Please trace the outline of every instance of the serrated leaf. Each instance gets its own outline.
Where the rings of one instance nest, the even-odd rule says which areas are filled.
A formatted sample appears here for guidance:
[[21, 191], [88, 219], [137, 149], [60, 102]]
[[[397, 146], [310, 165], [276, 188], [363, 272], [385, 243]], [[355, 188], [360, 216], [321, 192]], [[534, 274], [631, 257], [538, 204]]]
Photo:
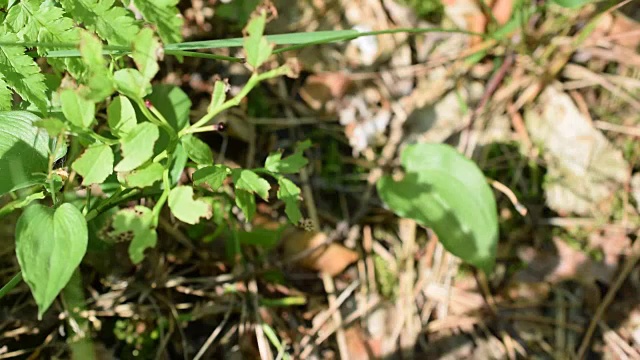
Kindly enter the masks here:
[[278, 180], [279, 188], [277, 194], [277, 198], [285, 202], [285, 212], [290, 221], [294, 224], [298, 224], [298, 223], [302, 217], [302, 215], [298, 207], [299, 196], [301, 192], [300, 188], [294, 183], [290, 180], [281, 176]]
[[219, 108], [225, 102], [226, 98], [226, 93], [229, 86], [224, 82], [219, 80], [214, 82], [214, 88], [212, 94], [211, 102], [208, 107], [208, 112], [212, 112]]
[[0, 112], [0, 175], [0, 195], [29, 186], [41, 183], [44, 179], [48, 168], [49, 146], [49, 138], [46, 131], [40, 129], [33, 124], [41, 118], [32, 113], [24, 111], [13, 111], [9, 112]]
[[119, 137], [126, 136], [137, 124], [135, 109], [127, 97], [119, 95], [111, 102], [107, 108], [107, 118], [110, 130], [113, 135]]
[[110, 44], [115, 45], [130, 45], [132, 35], [138, 33], [139, 27], [133, 17], [131, 12], [119, 6], [114, 6], [114, 0], [61, 0], [60, 2], [66, 11], [78, 22], [82, 22], [85, 27], [95, 32]]
[[114, 155], [109, 145], [103, 144], [96, 144], [88, 147], [78, 159], [74, 161], [72, 168], [83, 177], [82, 185], [87, 186], [91, 184], [100, 184], [104, 182], [108, 176], [112, 174], [113, 172]]
[[6, 111], [11, 110], [12, 106], [12, 92], [9, 88], [8, 84], [5, 82], [4, 77], [2, 73], [0, 73], [0, 111]]
[[246, 28], [248, 35], [245, 39], [243, 45], [246, 55], [246, 62], [256, 70], [268, 59], [272, 52], [273, 47], [263, 35], [265, 24], [266, 26], [266, 13], [264, 10], [261, 15], [253, 17], [248, 24]]
[[197, 224], [201, 218], [209, 219], [212, 215], [211, 205], [201, 200], [193, 200], [193, 188], [189, 186], [177, 186], [171, 190], [168, 199], [168, 203], [172, 213], [177, 218], [182, 221], [189, 224]]
[[35, 121], [34, 124], [37, 127], [45, 130], [51, 138], [56, 138], [60, 134], [67, 130], [66, 124], [61, 120], [57, 118], [47, 118]]
[[193, 174], [193, 180], [195, 185], [200, 185], [204, 183], [210, 186], [210, 187], [214, 192], [221, 187], [224, 181], [231, 172], [227, 166], [223, 165], [213, 165], [215, 166], [210, 166], [199, 169]]
[[[32, 58], [24, 54], [24, 48], [13, 46], [0, 46], [0, 70], [7, 84], [22, 97], [37, 107], [42, 113], [46, 113], [47, 109], [45, 77], [41, 72], [39, 66], [34, 62]], [[17, 42], [19, 41], [14, 34], [6, 33], [0, 36], [0, 42]]]
[[131, 171], [142, 165], [152, 157], [155, 143], [159, 137], [159, 130], [157, 126], [149, 122], [145, 122], [136, 125], [120, 142], [123, 159], [116, 165], [115, 170], [119, 172], [127, 171]]
[[268, 193], [270, 189], [270, 185], [269, 182], [262, 178], [254, 172], [250, 170], [246, 169], [232, 169], [232, 175], [233, 179], [236, 189], [242, 189], [247, 191], [251, 193], [256, 193], [265, 200], [268, 200]]
[[95, 105], [92, 101], [84, 99], [74, 91], [70, 89], [64, 89], [60, 95], [60, 99], [62, 107], [62, 111], [68, 121], [77, 126], [85, 129], [91, 126], [95, 119]]
[[147, 98], [165, 118], [174, 129], [178, 131], [184, 129], [189, 123], [189, 114], [192, 103], [188, 95], [178, 86], [167, 84], [159, 84], [153, 86], [152, 92]]
[[129, 68], [119, 70], [114, 73], [114, 80], [116, 89], [121, 93], [126, 96], [142, 101], [143, 98], [151, 92], [151, 86], [149, 80], [145, 79], [143, 75], [139, 71]]
[[198, 138], [192, 135], [187, 135], [181, 138], [181, 142], [190, 159], [197, 164], [202, 165], [213, 165], [213, 153], [208, 145]]
[[155, 38], [152, 30], [148, 28], [143, 28], [134, 39], [133, 44], [133, 51], [132, 56], [137, 67], [140, 72], [145, 79], [150, 80], [154, 77], [159, 70], [159, 67], [157, 62], [161, 51], [161, 46], [158, 40]]
[[136, 7], [148, 22], [157, 26], [157, 30], [164, 43], [177, 43], [182, 42], [181, 30], [183, 21], [177, 8], [178, 0], [163, 0], [159, 1], [153, 0], [133, 0]]
[[151, 164], [135, 170], [128, 174], [124, 175], [125, 182], [128, 187], [132, 187], [143, 188], [148, 187], [152, 185], [156, 182], [161, 180], [163, 175], [164, 167], [159, 163], [151, 163]]
[[377, 184], [378, 192], [385, 203], [399, 216], [413, 219], [422, 225], [432, 228], [445, 248], [453, 254], [488, 273], [492, 271], [495, 261], [498, 234], [497, 207], [492, 192], [479, 168], [471, 161], [446, 144], [417, 144], [406, 147], [402, 155], [402, 163], [407, 173], [401, 181], [396, 182], [389, 176], [382, 177]]
[[[31, 42], [38, 42], [54, 44], [77, 43], [79, 38], [78, 32], [78, 28], [74, 26], [72, 19], [64, 16], [64, 11], [51, 1], [29, 0], [25, 0], [17, 3], [11, 7], [5, 20], [7, 27], [17, 34], [18, 38], [22, 41]], [[82, 74], [84, 67], [80, 60], [71, 58], [59, 59], [47, 58], [47, 62], [59, 71], [68, 71], [77, 78]], [[60, 47], [52, 46], [54, 47], [39, 47], [36, 49], [39, 55], [44, 56], [51, 50], [60, 49]]]
[[50, 307], [54, 300], [67, 283], [74, 271], [78, 267], [84, 256], [87, 248], [88, 238], [87, 224], [83, 215], [75, 206], [65, 203], [55, 209], [38, 204], [27, 207], [16, 223], [16, 253], [22, 272], [23, 278], [30, 288], [33, 296], [38, 306], [38, 319], [42, 319], [42, 315]]
[[288, 174], [296, 173], [302, 168], [308, 164], [308, 160], [305, 158], [301, 152], [297, 152], [283, 159], [281, 157], [282, 153], [278, 152], [274, 152], [268, 156], [265, 162], [265, 169], [275, 173]]
[[152, 248], [156, 246], [157, 240], [157, 236], [156, 229], [153, 224], [153, 214], [150, 208], [142, 206], [135, 206], [134, 208], [130, 208], [119, 210], [114, 216], [112, 225], [114, 230], [111, 234], [115, 236], [123, 234], [132, 233], [133, 237], [128, 250], [131, 261], [135, 264], [140, 263], [144, 258], [144, 251], [148, 248]]
[[255, 214], [256, 210], [256, 204], [254, 194], [248, 191], [242, 190], [240, 189], [236, 189], [235, 194], [235, 203], [241, 210], [245, 216], [247, 222], [250, 222]]

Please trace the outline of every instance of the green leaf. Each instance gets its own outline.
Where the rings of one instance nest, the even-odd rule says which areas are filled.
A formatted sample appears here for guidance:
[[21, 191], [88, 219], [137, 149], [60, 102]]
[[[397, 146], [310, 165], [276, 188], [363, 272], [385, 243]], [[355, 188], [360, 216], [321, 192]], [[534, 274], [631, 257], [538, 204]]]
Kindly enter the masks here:
[[113, 173], [114, 154], [108, 144], [97, 144], [88, 147], [78, 159], [73, 162], [72, 169], [74, 170], [83, 177], [82, 185], [87, 186], [91, 184], [100, 184], [104, 182], [108, 176]]
[[135, 109], [127, 97], [119, 95], [111, 102], [107, 108], [107, 118], [110, 130], [113, 135], [119, 137], [126, 136], [137, 124]]
[[114, 230], [111, 235], [115, 236], [132, 233], [133, 237], [128, 250], [131, 261], [135, 264], [139, 264], [144, 258], [144, 251], [148, 248], [152, 248], [156, 246], [157, 240], [157, 235], [156, 230], [153, 224], [153, 212], [149, 208], [142, 206], [135, 206], [134, 208], [130, 208], [119, 210], [114, 216], [112, 226]]
[[257, 228], [250, 231], [237, 231], [238, 240], [242, 245], [246, 245], [259, 246], [264, 248], [268, 250], [274, 248], [279, 242], [281, 238], [282, 230], [275, 230], [267, 229]]
[[151, 86], [149, 82], [139, 71], [129, 68], [117, 70], [114, 74], [115, 88], [124, 95], [140, 101], [151, 92]]
[[86, 84], [86, 91], [82, 86], [83, 94], [86, 98], [95, 102], [99, 102], [107, 98], [115, 91], [115, 87], [112, 73], [107, 68], [102, 52], [103, 46], [100, 40], [90, 32], [83, 30], [80, 34], [80, 46], [79, 46], [83, 64], [87, 67], [87, 74], [85, 74], [83, 84]]
[[[74, 26], [73, 20], [69, 17], [65, 17], [63, 10], [52, 1], [30, 0], [23, 0], [12, 6], [7, 15], [6, 22], [7, 27], [14, 31], [21, 41], [30, 42], [39, 42], [53, 44], [60, 44], [77, 43], [79, 39], [78, 28]], [[57, 71], [68, 71], [75, 77], [80, 76], [83, 71], [84, 67], [80, 59], [65, 58], [66, 59], [56, 59], [47, 57], [47, 62], [53, 66]], [[52, 47], [39, 47], [36, 49], [39, 55], [45, 56], [52, 50], [64, 48], [54, 46]]]
[[85, 99], [80, 96], [74, 91], [70, 89], [64, 89], [60, 95], [60, 99], [63, 113], [68, 121], [77, 126], [85, 129], [91, 126], [95, 119], [95, 104], [91, 101]]
[[164, 43], [178, 43], [182, 41], [181, 28], [182, 28], [183, 20], [179, 15], [179, 11], [177, 8], [178, 0], [133, 0], [136, 7], [147, 21], [148, 22], [157, 26], [157, 30]]
[[137, 67], [140, 72], [145, 79], [150, 80], [154, 77], [159, 70], [159, 67], [157, 62], [162, 49], [158, 40], [153, 36], [154, 34], [152, 30], [148, 28], [143, 28], [134, 39], [133, 44], [133, 51], [132, 56]]
[[31, 113], [24, 111], [12, 111], [10, 112], [0, 112], [0, 175], [0, 195], [29, 186], [43, 182], [48, 168], [49, 146], [49, 138], [46, 131], [38, 128], [33, 124], [41, 118]]
[[189, 122], [189, 114], [192, 103], [187, 94], [178, 86], [167, 84], [153, 85], [153, 91], [147, 98], [165, 118], [174, 129], [178, 131], [181, 130], [187, 126]]
[[9, 85], [5, 82], [4, 77], [2, 73], [0, 73], [0, 111], [6, 111], [11, 110], [12, 106], [12, 92], [9, 87]]
[[265, 162], [265, 169], [275, 173], [288, 174], [296, 173], [302, 168], [307, 165], [308, 161], [303, 155], [302, 152], [297, 152], [283, 159], [281, 157], [282, 153], [278, 152], [274, 152], [268, 156]]
[[203, 165], [213, 165], [213, 153], [208, 145], [198, 138], [192, 135], [187, 135], [181, 138], [181, 142], [190, 159], [194, 161], [196, 164]]
[[204, 183], [210, 186], [210, 187], [214, 192], [221, 187], [224, 181], [231, 172], [231, 171], [227, 166], [223, 165], [215, 165], [202, 168], [196, 171], [193, 175], [193, 180], [195, 185], [200, 185]]
[[277, 193], [277, 198], [285, 202], [285, 212], [290, 221], [294, 224], [298, 224], [298, 223], [302, 217], [302, 215], [298, 207], [299, 196], [301, 192], [300, 188], [287, 178], [281, 177], [278, 180], [279, 185], [279, 189]]
[[189, 186], [178, 186], [170, 190], [168, 199], [168, 203], [172, 213], [175, 217], [184, 222], [190, 224], [197, 224], [200, 220], [200, 218], [211, 218], [212, 214], [212, 210], [211, 205], [204, 201], [193, 199], [193, 188]]
[[272, 52], [273, 47], [263, 35], [264, 29], [266, 22], [266, 11], [263, 11], [260, 16], [257, 16], [251, 19], [246, 28], [246, 32], [248, 33], [248, 37], [244, 41], [244, 49], [246, 53], [246, 57], [247, 63], [253, 67], [255, 71], [268, 59]]
[[399, 216], [413, 219], [422, 225], [432, 228], [445, 248], [465, 261], [478, 267], [487, 273], [491, 272], [495, 263], [496, 250], [498, 238], [497, 206], [491, 190], [479, 168], [471, 161], [460, 154], [450, 146], [443, 144], [418, 144], [407, 147], [402, 154], [402, 163], [407, 173], [401, 181], [396, 182], [388, 175], [378, 181], [377, 188], [382, 200]]
[[169, 172], [170, 182], [172, 186], [176, 185], [179, 181], [183, 173], [188, 160], [188, 156], [182, 145], [178, 143], [174, 151], [173, 156], [173, 161]]
[[35, 121], [34, 124], [37, 127], [45, 130], [51, 138], [57, 138], [57, 136], [67, 130], [67, 125], [61, 120], [57, 118], [47, 118]]
[[157, 126], [149, 122], [145, 122], [136, 125], [121, 141], [121, 148], [123, 159], [116, 165], [115, 170], [119, 172], [131, 171], [148, 161], [153, 155], [154, 145], [159, 136], [159, 130]]
[[595, 0], [550, 0], [554, 3], [563, 7], [567, 8], [576, 9], [583, 6], [584, 5], [595, 2]]
[[148, 187], [152, 185], [156, 182], [161, 180], [163, 175], [164, 167], [159, 163], [151, 163], [151, 164], [135, 170], [128, 174], [124, 175], [125, 183], [127, 187], [132, 187], [143, 188]]
[[236, 189], [235, 194], [236, 195], [235, 200], [236, 205], [241, 209], [245, 216], [247, 222], [250, 222], [255, 214], [256, 210], [256, 204], [254, 195], [251, 192], [240, 189]]
[[226, 98], [226, 93], [228, 90], [228, 84], [223, 81], [217, 80], [214, 84], [214, 89], [213, 89], [211, 102], [208, 107], [208, 112], [212, 112], [216, 111], [225, 102]]
[[16, 253], [22, 272], [23, 278], [29, 286], [38, 306], [38, 319], [41, 320], [43, 315], [69, 280], [72, 274], [81, 262], [87, 249], [88, 235], [87, 225], [84, 216], [75, 206], [65, 203], [55, 209], [38, 204], [27, 207], [18, 220], [16, 227]]
[[[45, 77], [41, 72], [39, 67], [32, 58], [24, 54], [24, 48], [13, 46], [0, 46], [0, 72], [3, 76], [6, 83], [10, 87], [26, 100], [30, 102], [38, 108], [42, 113], [46, 113], [47, 109]], [[17, 38], [14, 34], [8, 33], [0, 35], [0, 42], [18, 42]]]
[[119, 6], [114, 6], [114, 0], [60, 0], [63, 7], [77, 22], [82, 22], [85, 27], [97, 33], [103, 39], [112, 45], [130, 45], [132, 35], [138, 33], [139, 27], [133, 17], [131, 12]]
[[232, 175], [233, 179], [236, 189], [242, 189], [247, 191], [251, 193], [256, 193], [265, 200], [268, 200], [268, 193], [270, 189], [270, 185], [269, 182], [262, 178], [254, 172], [250, 170], [246, 169], [232, 169]]

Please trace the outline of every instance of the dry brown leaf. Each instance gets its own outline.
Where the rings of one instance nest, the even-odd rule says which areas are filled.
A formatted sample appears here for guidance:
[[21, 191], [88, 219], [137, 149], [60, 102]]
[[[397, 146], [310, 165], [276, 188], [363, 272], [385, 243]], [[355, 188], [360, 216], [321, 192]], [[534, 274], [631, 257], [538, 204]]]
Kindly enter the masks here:
[[335, 102], [343, 97], [348, 90], [351, 83], [349, 77], [342, 73], [337, 72], [335, 73], [328, 73], [313, 75], [309, 76], [300, 90], [300, 95], [310, 107], [315, 110], [319, 110], [323, 109], [330, 113], [336, 111], [336, 106]]
[[[284, 255], [286, 259], [301, 257], [296, 263], [300, 266], [307, 269], [327, 273], [331, 276], [335, 276], [341, 273], [347, 267], [358, 259], [358, 253], [339, 244], [333, 243], [326, 244], [327, 236], [324, 232], [306, 231], [295, 228], [290, 228], [284, 231], [282, 239]], [[302, 253], [307, 251], [310, 253], [303, 255]]]
[[513, 10], [513, 0], [496, 0], [492, 7], [493, 16], [499, 25], [503, 25], [507, 23], [511, 17]]

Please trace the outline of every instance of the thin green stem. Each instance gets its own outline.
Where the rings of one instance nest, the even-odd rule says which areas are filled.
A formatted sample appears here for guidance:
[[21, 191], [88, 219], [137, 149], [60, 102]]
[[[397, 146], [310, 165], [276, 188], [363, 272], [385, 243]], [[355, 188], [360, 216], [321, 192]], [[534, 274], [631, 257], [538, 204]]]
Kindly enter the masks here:
[[162, 209], [168, 198], [171, 188], [169, 177], [169, 169], [170, 161], [168, 161], [166, 167], [163, 172], [163, 183], [164, 187], [163, 192], [158, 201], [155, 205], [152, 211], [153, 216], [154, 226], [157, 227], [159, 221], [160, 213]]
[[0, 298], [4, 297], [7, 294], [20, 283], [22, 279], [22, 274], [20, 270], [11, 280], [0, 289]]
[[212, 54], [196, 52], [194, 51], [172, 50], [165, 50], [165, 55], [182, 56], [186, 57], [201, 58], [216, 60], [227, 61], [231, 62], [244, 63], [246, 59], [228, 56]]

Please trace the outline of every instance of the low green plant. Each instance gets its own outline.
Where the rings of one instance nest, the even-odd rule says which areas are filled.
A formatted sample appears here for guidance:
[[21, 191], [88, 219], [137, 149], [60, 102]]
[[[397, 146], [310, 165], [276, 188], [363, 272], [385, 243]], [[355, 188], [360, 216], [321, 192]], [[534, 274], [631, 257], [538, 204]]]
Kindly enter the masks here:
[[[208, 218], [220, 227], [226, 226], [224, 215], [232, 210], [215, 199], [230, 197], [249, 222], [256, 212], [256, 196], [268, 202], [272, 188], [278, 186], [274, 196], [285, 204], [285, 212], [290, 222], [296, 225], [303, 217], [298, 207], [301, 189], [287, 177], [308, 164], [303, 152], [312, 144], [308, 141], [299, 142], [288, 157], [279, 152], [270, 154], [261, 168], [237, 169], [214, 163], [212, 151], [197, 134], [221, 130], [224, 124], [215, 124], [216, 115], [238, 104], [261, 82], [280, 76], [296, 76], [293, 64], [278, 65], [271, 61], [272, 55], [306, 46], [348, 40], [363, 36], [397, 32], [460, 32], [442, 29], [396, 29], [365, 33], [349, 30], [263, 36], [269, 7], [259, 6], [245, 28], [244, 38], [181, 42], [177, 1], [154, 2], [147, 0], [115, 1], [75, 0], [46, 1], [24, 0], [0, 2], [2, 22], [0, 49], [0, 196], [9, 195], [14, 199], [0, 209], [0, 216], [22, 210], [16, 225], [16, 255], [22, 271], [0, 290], [0, 298], [24, 278], [38, 306], [38, 319], [42, 317], [77, 269], [86, 253], [97, 222], [109, 224], [106, 235], [114, 240], [131, 240], [127, 251], [134, 265], [143, 262], [146, 250], [155, 247], [161, 211], [167, 207], [175, 218], [187, 224], [197, 224]], [[410, 176], [402, 180], [414, 199], [397, 200], [406, 195], [387, 177], [377, 185], [384, 200], [401, 216], [416, 218], [422, 225], [433, 226], [448, 250], [489, 272], [495, 253], [495, 205], [477, 169], [444, 150], [419, 155], [445, 160], [429, 164], [416, 162], [410, 151], [402, 155]], [[242, 89], [233, 97], [227, 96], [228, 86], [224, 80], [215, 81], [206, 114], [192, 123], [189, 118], [191, 100], [179, 87], [152, 83], [163, 56], [192, 56], [224, 61], [245, 62], [253, 73]], [[242, 46], [245, 59], [192, 51]], [[186, 167], [196, 167], [192, 183], [180, 183], [180, 177]], [[445, 159], [455, 162], [454, 173], [442, 172], [438, 167], [451, 170]], [[235, 233], [235, 241], [253, 242], [248, 231], [245, 238]], [[461, 178], [459, 171], [470, 171], [473, 177], [468, 181]], [[221, 191], [228, 178], [233, 185], [230, 193]], [[122, 205], [143, 198], [147, 201], [131, 207]], [[436, 218], [445, 211], [451, 216], [441, 222]], [[143, 19], [138, 20], [131, 9], [136, 9]], [[33, 58], [44, 59], [40, 65]]]

